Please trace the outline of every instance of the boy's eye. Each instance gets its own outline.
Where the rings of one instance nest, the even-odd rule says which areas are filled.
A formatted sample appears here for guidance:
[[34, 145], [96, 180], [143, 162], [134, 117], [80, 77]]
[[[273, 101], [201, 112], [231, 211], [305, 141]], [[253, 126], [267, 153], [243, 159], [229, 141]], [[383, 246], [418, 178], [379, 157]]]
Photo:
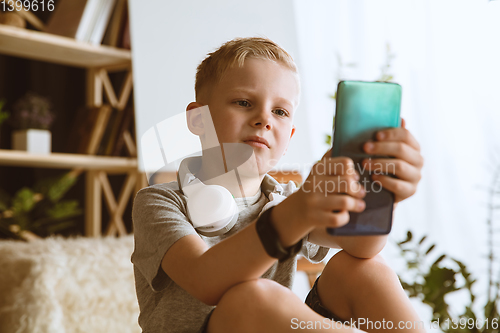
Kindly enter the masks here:
[[277, 109], [273, 111], [279, 116], [287, 116], [288, 114], [285, 110], [281, 109]]
[[246, 107], [250, 106], [250, 103], [248, 101], [244, 100], [241, 100], [236, 102], [239, 106]]

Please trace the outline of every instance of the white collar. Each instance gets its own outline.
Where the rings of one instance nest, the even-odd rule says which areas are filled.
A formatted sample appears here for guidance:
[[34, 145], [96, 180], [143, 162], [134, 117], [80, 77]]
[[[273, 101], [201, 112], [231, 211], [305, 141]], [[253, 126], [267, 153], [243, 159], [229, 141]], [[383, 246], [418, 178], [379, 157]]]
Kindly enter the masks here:
[[[182, 187], [188, 184], [197, 178], [194, 174], [200, 169], [201, 165], [201, 156], [195, 156], [186, 158], [180, 163], [179, 170], [177, 174], [177, 180], [179, 189], [182, 193]], [[275, 193], [281, 196], [285, 196], [290, 193], [285, 193], [285, 190], [282, 185], [278, 183], [275, 179], [267, 174], [265, 174], [263, 180], [261, 184], [261, 190], [267, 198], [271, 201], [273, 200], [273, 196], [270, 196], [271, 193]], [[290, 190], [293, 192], [294, 189]]]

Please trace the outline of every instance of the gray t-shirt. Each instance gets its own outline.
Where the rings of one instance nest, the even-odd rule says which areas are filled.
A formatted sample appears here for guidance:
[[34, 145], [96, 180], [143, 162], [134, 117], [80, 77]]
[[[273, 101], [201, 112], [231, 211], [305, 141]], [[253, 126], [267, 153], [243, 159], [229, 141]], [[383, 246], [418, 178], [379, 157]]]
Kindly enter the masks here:
[[[233, 228], [224, 235], [209, 237], [199, 234], [188, 220], [186, 198], [179, 189], [177, 182], [173, 182], [153, 185], [142, 189], [138, 192], [134, 200], [132, 214], [134, 230], [135, 247], [131, 258], [134, 268], [137, 295], [140, 308], [139, 323], [144, 332], [197, 332], [201, 327], [206, 316], [214, 307], [205, 304], [177, 285], [161, 268], [161, 263], [165, 253], [176, 241], [187, 235], [196, 234], [210, 247], [238, 232], [256, 219], [261, 212], [265, 204], [269, 202], [269, 195], [278, 183], [270, 175], [265, 175], [260, 191], [251, 197], [235, 199], [239, 209], [239, 217]], [[275, 281], [289, 288], [292, 286], [297, 264], [297, 258], [291, 258], [281, 263], [276, 262], [261, 276]], [[300, 253], [310, 261], [316, 263], [324, 259], [330, 249], [308, 242], [306, 236]], [[293, 182], [281, 185], [286, 193], [291, 193], [297, 189]]]

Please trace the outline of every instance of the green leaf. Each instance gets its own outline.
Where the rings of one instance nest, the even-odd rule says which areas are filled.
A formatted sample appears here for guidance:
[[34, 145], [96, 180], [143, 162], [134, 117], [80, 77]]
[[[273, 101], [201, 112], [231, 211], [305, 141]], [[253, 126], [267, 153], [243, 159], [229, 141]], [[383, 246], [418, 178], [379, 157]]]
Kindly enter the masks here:
[[424, 277], [425, 282], [423, 291], [424, 297], [424, 303], [431, 305], [433, 309], [433, 316], [437, 319], [442, 319], [450, 318], [450, 314], [448, 312], [448, 305], [445, 300], [445, 296], [449, 293], [451, 293], [460, 289], [456, 287], [455, 282], [456, 284], [455, 274], [459, 272], [449, 268], [442, 268], [434, 266], [430, 270]]
[[407, 267], [410, 269], [419, 268], [419, 262], [414, 260], [411, 260], [407, 262]]
[[428, 254], [435, 248], [435, 244], [433, 244], [433, 245], [429, 247], [429, 248], [426, 252], [425, 254], [427, 255]]
[[411, 231], [408, 231], [407, 234], [407, 238], [405, 240], [398, 243], [396, 244], [400, 245], [410, 242], [412, 238], [412, 234]]
[[12, 201], [12, 205], [13, 211], [15, 215], [25, 212], [28, 212], [32, 210], [36, 203], [35, 196], [36, 193], [32, 190], [26, 187], [24, 187], [17, 191]]
[[495, 311], [495, 302], [492, 300], [489, 300], [485, 306], [484, 311], [485, 318], [492, 318], [492, 316]]
[[60, 200], [66, 193], [76, 182], [78, 178], [70, 175], [71, 174], [67, 173], [60, 176], [47, 178], [41, 180], [36, 183], [34, 187], [35, 191], [37, 191], [41, 193], [45, 196], [52, 202], [56, 202]]
[[325, 143], [329, 145], [330, 146], [331, 146], [332, 138], [332, 136], [328, 134], [327, 134], [325, 139]]
[[437, 266], [439, 262], [440, 263], [445, 257], [446, 259], [446, 255], [444, 254], [440, 256], [432, 265], [433, 266]]
[[452, 260], [458, 264], [460, 268], [460, 272], [463, 277], [464, 277], [465, 281], [465, 287], [470, 291], [472, 299], [474, 296], [472, 293], [472, 289], [471, 291], [472, 285], [477, 281], [474, 279], [472, 279], [472, 275], [468, 270], [465, 264], [462, 263], [462, 262], [455, 259]]
[[50, 217], [59, 219], [64, 218], [68, 218], [66, 217], [79, 215], [83, 212], [82, 211], [79, 207], [79, 202], [76, 200], [67, 200], [69, 201], [64, 201], [56, 203], [52, 208], [47, 210], [47, 215]]

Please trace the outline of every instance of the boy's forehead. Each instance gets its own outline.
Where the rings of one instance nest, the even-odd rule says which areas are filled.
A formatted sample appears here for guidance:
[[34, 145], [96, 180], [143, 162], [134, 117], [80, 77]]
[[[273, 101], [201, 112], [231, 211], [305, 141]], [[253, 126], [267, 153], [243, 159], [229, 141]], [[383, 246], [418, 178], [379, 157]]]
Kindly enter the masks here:
[[280, 63], [271, 60], [254, 58], [247, 58], [241, 67], [236, 65], [227, 69], [216, 86], [218, 86], [228, 93], [246, 92], [247, 93], [257, 93], [264, 88], [273, 88], [273, 90], [282, 94], [281, 98], [288, 100], [293, 100], [298, 99], [300, 92], [300, 83], [298, 74]]
[[236, 63], [232, 65], [233, 66], [228, 67], [221, 77], [221, 80], [228, 77], [241, 78], [246, 75], [251, 74], [263, 74], [267, 76], [285, 75], [292, 76], [297, 76], [296, 72], [289, 68], [284, 64], [280, 62], [268, 59], [264, 59], [251, 57], [247, 57], [241, 66]]

